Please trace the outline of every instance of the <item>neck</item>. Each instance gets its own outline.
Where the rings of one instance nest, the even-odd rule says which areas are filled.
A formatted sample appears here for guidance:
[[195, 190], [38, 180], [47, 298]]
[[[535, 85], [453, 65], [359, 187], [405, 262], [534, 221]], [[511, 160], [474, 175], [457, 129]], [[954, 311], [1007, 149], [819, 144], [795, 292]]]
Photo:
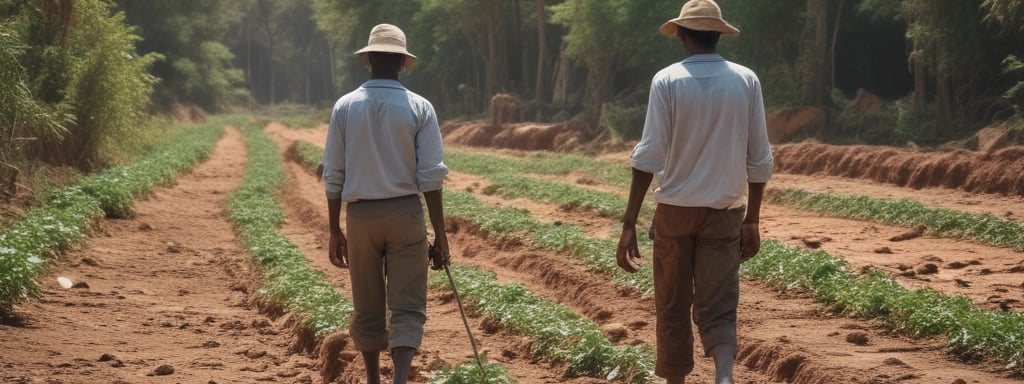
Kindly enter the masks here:
[[688, 48], [684, 49], [685, 54], [687, 57], [700, 54], [712, 54], [717, 53], [715, 49], [700, 48], [696, 48], [690, 49], [691, 48]]
[[379, 71], [371, 70], [371, 79], [390, 80], [399, 80], [399, 72]]

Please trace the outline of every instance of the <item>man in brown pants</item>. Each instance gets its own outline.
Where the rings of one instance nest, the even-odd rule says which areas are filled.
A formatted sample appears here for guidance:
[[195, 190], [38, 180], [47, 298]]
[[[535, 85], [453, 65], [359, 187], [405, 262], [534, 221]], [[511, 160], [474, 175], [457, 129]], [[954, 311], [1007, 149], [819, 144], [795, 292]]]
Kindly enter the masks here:
[[[336, 267], [349, 268], [354, 308], [350, 321], [349, 331], [355, 347], [361, 352], [366, 366], [368, 383], [380, 384], [379, 354], [390, 349], [394, 367], [394, 384], [406, 383], [412, 359], [422, 340], [426, 313], [426, 291], [428, 260], [428, 241], [419, 194], [423, 194], [435, 234], [433, 248], [447, 263], [448, 247], [444, 226], [441, 188], [448, 171], [444, 163], [440, 130], [434, 109], [427, 100], [408, 90], [398, 81], [399, 73], [415, 64], [417, 58], [406, 50], [405, 35], [397, 26], [382, 24], [372, 28], [368, 46], [356, 52], [370, 69], [371, 79], [337, 101], [332, 112], [323, 160], [323, 172], [329, 212], [329, 259]], [[346, 219], [347, 237], [339, 225], [342, 201], [347, 202]]]
[[635, 226], [642, 202], [656, 172], [665, 172], [656, 195], [657, 205], [653, 226], [654, 244], [653, 262], [657, 321], [657, 360], [655, 373], [671, 384], [683, 383], [693, 368], [693, 333], [690, 320], [691, 314], [704, 346], [704, 352], [715, 359], [717, 384], [731, 384], [736, 347], [736, 314], [739, 290], [738, 268], [741, 262], [754, 256], [760, 250], [759, 213], [764, 187], [771, 175], [773, 161], [767, 136], [764, 108], [759, 79], [750, 69], [727, 61], [715, 52], [719, 37], [738, 35], [739, 31], [722, 19], [721, 10], [713, 0], [692, 0], [684, 4], [679, 17], [664, 23], [659, 30], [664, 34], [681, 40], [687, 59], [664, 68], [653, 79], [642, 137], [631, 155], [633, 172], [630, 195], [616, 254], [618, 266], [630, 273], [637, 271], [639, 255]]

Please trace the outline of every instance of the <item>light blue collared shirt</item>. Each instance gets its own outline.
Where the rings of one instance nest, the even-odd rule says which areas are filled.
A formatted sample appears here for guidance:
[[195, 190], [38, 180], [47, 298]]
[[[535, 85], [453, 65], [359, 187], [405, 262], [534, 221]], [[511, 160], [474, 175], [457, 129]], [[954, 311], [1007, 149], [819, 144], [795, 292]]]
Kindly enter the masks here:
[[767, 133], [765, 113], [760, 82], [755, 73], [747, 68], [728, 61], [718, 54], [699, 54], [665, 68], [655, 75], [651, 85], [648, 108], [642, 137], [631, 155], [633, 168], [652, 173], [664, 171], [664, 178], [656, 195], [657, 202], [678, 206], [722, 208], [733, 207], [746, 203], [747, 183], [766, 183], [772, 174], [773, 159]]
[[426, 192], [441, 189], [449, 170], [443, 161], [443, 146], [437, 116], [430, 102], [407, 89], [398, 81], [375, 79], [363, 83], [361, 87], [340, 98], [332, 111], [323, 159], [323, 177], [327, 199], [340, 199], [347, 202], [360, 200], [383, 199]]

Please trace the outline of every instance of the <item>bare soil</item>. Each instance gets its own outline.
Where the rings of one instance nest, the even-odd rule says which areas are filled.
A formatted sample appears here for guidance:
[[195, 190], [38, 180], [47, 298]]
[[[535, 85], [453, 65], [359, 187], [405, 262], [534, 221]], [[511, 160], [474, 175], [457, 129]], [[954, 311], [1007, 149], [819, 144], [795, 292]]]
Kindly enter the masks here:
[[[245, 154], [240, 135], [229, 128], [209, 161], [137, 205], [137, 218], [103, 222], [103, 233], [60, 260], [45, 281], [43, 298], [17, 307], [17, 316], [0, 325], [0, 382], [22, 383], [43, 382], [82, 383], [245, 382], [321, 383], [314, 356], [292, 352], [293, 337], [286, 316], [275, 319], [261, 313], [252, 295], [259, 275], [224, 217], [224, 203], [244, 172]], [[915, 339], [883, 328], [875, 322], [834, 313], [799, 292], [782, 292], [757, 282], [744, 281], [739, 312], [740, 353], [736, 376], [738, 383], [948, 383], [1017, 383], [1023, 380], [1001, 365], [983, 361], [964, 361], [946, 352], [943, 339]], [[804, 247], [816, 247], [845, 258], [857, 267], [871, 267], [898, 274], [934, 263], [934, 272], [901, 277], [899, 282], [911, 287], [931, 287], [949, 294], [965, 294], [981, 306], [1019, 311], [1024, 297], [1022, 253], [963, 241], [920, 236], [897, 242], [888, 240], [911, 230], [855, 220], [836, 219], [769, 204], [762, 215], [764, 236]], [[455, 261], [496, 271], [498, 281], [524, 284], [537, 295], [564, 303], [599, 324], [617, 344], [654, 343], [654, 307], [651, 299], [617, 285], [573, 259], [485, 232], [469, 223], [450, 219], [448, 229]], [[916, 199], [928, 205], [1014, 217], [1024, 214], [1024, 202], [1019, 197], [967, 192], [953, 188], [914, 189], [857, 178], [798, 176], [780, 172], [771, 183], [783, 187]], [[331, 266], [326, 257], [326, 212], [322, 185], [300, 165], [287, 162], [288, 188], [283, 197], [290, 218], [282, 230], [347, 298], [349, 272]], [[604, 380], [564, 377], [564, 367], [530, 357], [528, 340], [471, 312], [469, 321], [478, 343], [491, 360], [505, 364], [522, 383], [598, 383]], [[414, 363], [415, 383], [425, 383], [432, 369], [469, 360], [471, 352], [457, 308], [449, 293], [431, 292], [424, 345]], [[580, 225], [593, 237], [612, 238], [616, 220], [540, 202], [484, 195], [487, 179], [453, 172], [446, 188], [471, 192], [487, 204], [525, 208], [541, 221]], [[297, 139], [323, 146], [326, 127], [296, 130], [272, 123], [266, 130], [284, 150]], [[339, 382], [360, 383], [365, 374], [359, 355], [350, 349], [342, 351], [343, 370]], [[688, 383], [710, 383], [713, 376], [711, 360], [700, 358]], [[608, 192], [626, 192], [572, 175], [560, 178], [546, 177]], [[56, 282], [57, 275], [88, 283], [88, 289], [61, 289]], [[608, 160], [628, 162], [628, 151], [604, 155]], [[161, 365], [174, 367], [174, 374], [152, 377]]]

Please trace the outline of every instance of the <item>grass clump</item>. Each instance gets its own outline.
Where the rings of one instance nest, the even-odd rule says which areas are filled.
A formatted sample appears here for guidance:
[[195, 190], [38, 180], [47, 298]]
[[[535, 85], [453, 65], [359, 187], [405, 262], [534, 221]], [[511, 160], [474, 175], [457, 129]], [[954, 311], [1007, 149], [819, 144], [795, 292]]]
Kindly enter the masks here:
[[604, 184], [622, 188], [628, 188], [631, 181], [631, 167], [615, 162], [596, 160], [590, 157], [574, 154], [559, 154], [543, 152], [538, 152], [522, 157], [511, 157], [476, 153], [462, 150], [446, 149], [445, 154], [445, 162], [453, 169], [463, 172], [478, 175], [488, 175], [502, 173], [523, 174], [556, 175], [564, 176], [573, 173], [579, 173]]
[[299, 129], [316, 128], [323, 124], [327, 124], [331, 113], [331, 109], [325, 109], [293, 105], [286, 105], [282, 106], [277, 106], [275, 110], [269, 113], [265, 118], [271, 120], [280, 122], [290, 128]]
[[741, 273], [745, 276], [763, 280], [784, 289], [799, 289], [811, 291], [816, 298], [830, 305], [837, 311], [870, 319], [878, 319], [891, 328], [919, 337], [924, 336], [945, 335], [951, 351], [961, 354], [990, 356], [1009, 364], [1019, 372], [1024, 370], [1024, 313], [1000, 312], [978, 309], [964, 296], [946, 296], [928, 288], [909, 290], [898, 283], [893, 277], [877, 271], [861, 275], [851, 271], [850, 265], [844, 260], [821, 251], [808, 251], [772, 240], [763, 242], [758, 256], [742, 264]]
[[[535, 355], [566, 364], [567, 375], [595, 377], [610, 380], [620, 380], [632, 383], [644, 383], [651, 378], [654, 364], [653, 353], [647, 346], [616, 346], [606, 339], [596, 324], [578, 315], [569, 307], [533, 296], [524, 286], [517, 284], [499, 284], [494, 282], [496, 277], [495, 273], [466, 266], [452, 265], [452, 273], [462, 296], [472, 308], [496, 320], [506, 327], [534, 339], [532, 348]], [[429, 283], [432, 288], [448, 287], [447, 276], [436, 272], [431, 277]]]
[[[320, 165], [323, 158], [324, 150], [313, 144], [301, 140], [295, 142], [293, 150], [296, 160], [304, 167], [314, 172]], [[322, 175], [316, 175], [319, 177]]]
[[486, 380], [484, 380], [480, 368], [475, 361], [471, 361], [463, 363], [452, 369], [444, 369], [439, 372], [430, 379], [430, 383], [435, 384], [518, 384], [518, 382], [504, 365], [488, 362], [483, 363], [486, 371]]
[[857, 219], [876, 221], [899, 226], [912, 226], [925, 225], [930, 233], [942, 236], [970, 239], [991, 245], [1024, 251], [1024, 225], [988, 214], [971, 214], [947, 209], [927, 207], [921, 203], [910, 199], [889, 199], [864, 196], [817, 193], [796, 189], [789, 189], [776, 193], [769, 194], [769, 202], [791, 206], [828, 215]]
[[241, 236], [244, 247], [263, 268], [264, 285], [260, 292], [261, 296], [270, 301], [280, 304], [284, 309], [293, 313], [319, 337], [346, 328], [352, 305], [339, 294], [331, 284], [326, 281], [322, 272], [309, 267], [308, 260], [298, 247], [275, 229], [285, 221], [287, 215], [275, 198], [286, 180], [277, 145], [257, 127], [247, 123], [239, 125], [245, 137], [249, 155], [249, 162], [241, 187], [233, 193], [228, 203], [229, 218], [234, 222]]

